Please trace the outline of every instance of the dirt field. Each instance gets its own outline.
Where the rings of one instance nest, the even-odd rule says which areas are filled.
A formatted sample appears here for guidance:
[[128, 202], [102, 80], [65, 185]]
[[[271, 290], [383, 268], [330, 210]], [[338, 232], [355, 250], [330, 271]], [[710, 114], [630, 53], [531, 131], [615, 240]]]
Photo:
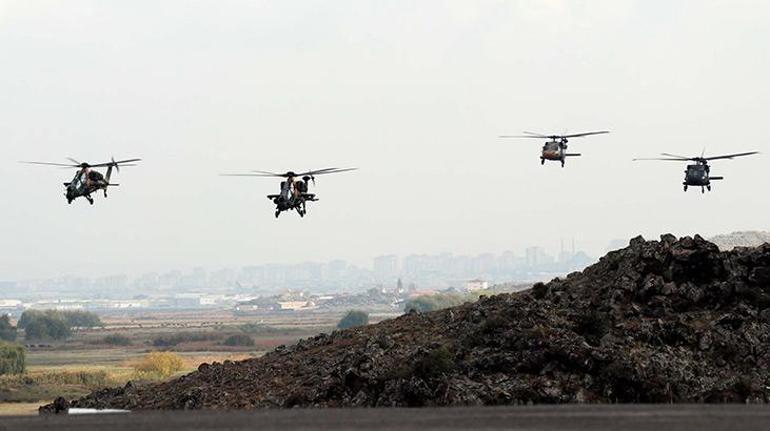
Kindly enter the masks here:
[[[27, 347], [27, 373], [22, 376], [0, 376], [0, 415], [36, 414], [38, 406], [60, 395], [70, 398], [82, 396], [99, 387], [123, 385], [128, 381], [136, 379], [134, 365], [147, 354], [154, 351], [170, 351], [180, 356], [184, 363], [184, 369], [174, 375], [186, 373], [197, 368], [200, 364], [258, 357], [279, 345], [292, 344], [300, 339], [332, 330], [340, 317], [339, 313], [277, 313], [262, 315], [236, 315], [228, 311], [164, 312], [101, 316], [105, 327], [79, 330], [66, 342], [34, 342]], [[233, 334], [245, 334], [253, 340], [254, 345], [244, 346], [225, 345], [224, 340]], [[105, 342], [105, 337], [118, 334], [127, 337], [129, 345], [112, 345]]]

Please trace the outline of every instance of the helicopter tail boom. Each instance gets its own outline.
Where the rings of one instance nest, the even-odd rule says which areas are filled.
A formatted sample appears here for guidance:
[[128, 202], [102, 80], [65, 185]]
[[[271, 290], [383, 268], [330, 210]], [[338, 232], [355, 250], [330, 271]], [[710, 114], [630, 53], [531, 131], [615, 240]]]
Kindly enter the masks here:
[[710, 178], [708, 179], [712, 181], [717, 180], [722, 180], [725, 178], [721, 176], [713, 176], [709, 177]]
[[565, 157], [576, 157], [581, 156], [581, 153], [567, 153], [566, 152]]

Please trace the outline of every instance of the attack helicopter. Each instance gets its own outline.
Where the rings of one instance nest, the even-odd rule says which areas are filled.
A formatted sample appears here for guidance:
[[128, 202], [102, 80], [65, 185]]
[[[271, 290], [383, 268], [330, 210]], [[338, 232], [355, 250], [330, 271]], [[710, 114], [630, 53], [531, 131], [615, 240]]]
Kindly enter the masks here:
[[666, 158], [641, 158], [633, 159], [633, 161], [659, 160], [662, 161], [692, 161], [696, 163], [688, 164], [685, 171], [685, 177], [683, 183], [683, 188], [686, 193], [689, 186], [700, 186], [703, 194], [706, 190], [711, 191], [711, 181], [720, 180], [725, 178], [721, 176], [711, 176], [708, 162], [712, 160], [725, 159], [734, 159], [732, 158], [759, 154], [755, 151], [708, 157], [704, 157], [705, 149], [701, 156], [691, 157], [687, 157], [666, 153], [660, 154]]
[[[66, 188], [65, 196], [69, 205], [78, 197], [85, 197], [88, 202], [93, 206], [94, 200], [90, 195], [98, 190], [102, 190], [106, 199], [108, 187], [114, 187], [120, 185], [115, 183], [110, 183], [113, 167], [118, 173], [121, 166], [137, 166], [133, 163], [140, 161], [139, 158], [116, 161], [112, 158], [110, 162], [94, 164], [90, 164], [86, 162], [80, 162], [72, 158], [67, 158], [74, 164], [69, 164], [42, 162], [21, 162], [21, 163], [62, 167], [71, 168], [79, 168], [72, 181], [63, 183]], [[92, 168], [107, 167], [106, 175], [92, 169]]]
[[567, 157], [576, 157], [582, 155], [579, 153], [567, 153], [567, 147], [568, 139], [572, 138], [609, 133], [609, 131], [599, 131], [560, 135], [546, 135], [524, 131], [524, 135], [501, 135], [500, 138], [523, 138], [546, 139], [550, 140], [543, 145], [540, 158], [542, 166], [546, 160], [555, 161], [560, 161], [563, 168]]
[[224, 176], [265, 177], [274, 178], [284, 178], [285, 180], [280, 183], [280, 193], [267, 195], [267, 198], [271, 200], [276, 206], [275, 217], [278, 218], [281, 212], [295, 210], [302, 218], [307, 213], [306, 204], [309, 201], [314, 202], [319, 200], [314, 193], [308, 193], [310, 181], [315, 185], [315, 176], [356, 170], [358, 168], [324, 168], [326, 169], [314, 170], [297, 173], [290, 171], [283, 173], [277, 173], [265, 171], [252, 171], [252, 173], [238, 174], [220, 174]]

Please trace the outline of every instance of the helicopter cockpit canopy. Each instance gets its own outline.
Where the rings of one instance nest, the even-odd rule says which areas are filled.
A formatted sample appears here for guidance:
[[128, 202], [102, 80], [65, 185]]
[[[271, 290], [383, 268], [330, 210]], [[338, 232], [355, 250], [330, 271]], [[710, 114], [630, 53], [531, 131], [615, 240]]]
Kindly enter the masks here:
[[560, 147], [558, 142], [554, 141], [549, 141], [544, 144], [543, 149], [544, 150], [548, 151], [552, 151], [559, 150]]
[[699, 164], [692, 164], [687, 166], [687, 175], [691, 178], [702, 179], [706, 179], [708, 173], [708, 169], [707, 165]]
[[69, 187], [75, 188], [76, 189], [80, 189], [83, 185], [83, 171], [78, 171], [71, 182], [70, 181]]

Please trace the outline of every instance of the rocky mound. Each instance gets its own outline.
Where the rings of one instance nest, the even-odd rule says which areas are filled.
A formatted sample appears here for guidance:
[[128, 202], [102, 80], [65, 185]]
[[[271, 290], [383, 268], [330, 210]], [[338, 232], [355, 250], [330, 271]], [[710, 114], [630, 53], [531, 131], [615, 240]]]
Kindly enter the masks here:
[[198, 371], [166, 383], [100, 390], [71, 403], [77, 407], [140, 409], [237, 409], [273, 407], [410, 406], [491, 405], [521, 403], [622, 402], [770, 402], [770, 246], [725, 252], [699, 237], [678, 239], [668, 234], [659, 241], [632, 240], [629, 247], [610, 253], [588, 269], [518, 293], [482, 298], [478, 302], [436, 312], [406, 315], [379, 324], [322, 335], [274, 351], [259, 359], [201, 365]]
[[723, 251], [731, 250], [736, 247], [757, 247], [770, 242], [770, 232], [760, 231], [744, 231], [740, 232], [735, 232], [728, 234], [717, 235], [709, 239], [709, 241], [714, 243]]

